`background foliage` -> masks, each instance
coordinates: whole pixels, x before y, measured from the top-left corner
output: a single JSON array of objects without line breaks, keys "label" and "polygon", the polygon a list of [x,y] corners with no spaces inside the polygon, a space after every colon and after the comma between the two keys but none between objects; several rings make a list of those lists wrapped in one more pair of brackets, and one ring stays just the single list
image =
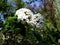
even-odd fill
[{"label": "background foliage", "polygon": [[[59,0],[57,0],[51,1],[54,3],[49,2],[51,3],[48,3],[47,4],[45,2],[44,6],[46,7],[42,8],[42,11],[37,10],[41,8],[36,9],[37,14],[38,12],[44,15],[45,19],[45,25],[43,30],[40,30],[27,24],[26,22],[22,23],[22,21],[20,22],[17,21],[17,16],[14,16],[16,10],[24,7],[28,4],[24,2],[21,0],[17,0],[19,1],[15,0],[13,0],[17,2],[16,3],[17,7],[13,12],[11,11],[12,7],[11,5],[7,5],[7,0],[0,0],[0,13],[3,14],[4,18],[6,22],[4,24],[1,18],[0,23],[0,27],[2,27],[2,30],[0,30],[0,45],[54,45],[52,44],[56,45],[60,45],[60,42],[58,41],[60,38],[60,9],[59,2],[60,4]],[[33,1],[37,1],[38,0],[33,0],[29,2],[27,3],[29,4],[35,2]],[[51,12],[52,11],[51,8],[52,6],[52,9],[55,11]],[[28,8],[31,9],[33,11],[34,8]],[[52,13],[53,13],[54,16],[52,16]],[[49,6],[50,8],[46,8]],[[46,5],[48,4],[50,5]],[[55,4],[54,2],[55,1]],[[50,6],[51,4],[51,7]],[[56,7],[53,7],[54,6]]]}]

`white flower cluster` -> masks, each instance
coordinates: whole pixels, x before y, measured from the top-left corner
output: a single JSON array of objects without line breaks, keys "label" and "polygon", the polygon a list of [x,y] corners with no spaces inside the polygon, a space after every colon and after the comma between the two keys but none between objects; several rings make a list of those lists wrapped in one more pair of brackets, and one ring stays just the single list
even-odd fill
[{"label": "white flower cluster", "polygon": [[43,16],[39,13],[37,14],[33,14],[31,10],[24,8],[17,10],[15,14],[16,15],[18,16],[18,21],[23,20],[21,21],[25,21],[29,24],[33,26],[35,26],[40,29],[42,29],[44,25],[44,20]]}]

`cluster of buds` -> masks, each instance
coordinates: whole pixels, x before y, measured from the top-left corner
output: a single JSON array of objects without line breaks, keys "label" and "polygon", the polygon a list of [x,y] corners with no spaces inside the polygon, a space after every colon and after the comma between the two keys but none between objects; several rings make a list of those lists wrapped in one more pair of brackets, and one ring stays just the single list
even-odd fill
[{"label": "cluster of buds", "polygon": [[33,26],[35,26],[40,29],[44,27],[44,20],[43,15],[39,14],[41,13],[33,14],[33,12],[32,11],[26,8],[22,8],[22,9],[17,10],[15,14],[15,16],[19,17],[17,18],[19,22],[21,19],[21,21],[25,21],[29,24]]}]

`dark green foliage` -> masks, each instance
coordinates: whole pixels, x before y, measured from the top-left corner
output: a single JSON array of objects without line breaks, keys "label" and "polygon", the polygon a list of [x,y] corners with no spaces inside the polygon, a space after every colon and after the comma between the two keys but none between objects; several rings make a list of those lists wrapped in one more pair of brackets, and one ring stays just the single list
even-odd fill
[{"label": "dark green foliage", "polygon": [[38,41],[42,41],[42,38],[38,32],[34,31],[33,32],[34,36],[36,37]]},{"label": "dark green foliage", "polygon": [[0,20],[0,27],[3,27],[3,21]]}]

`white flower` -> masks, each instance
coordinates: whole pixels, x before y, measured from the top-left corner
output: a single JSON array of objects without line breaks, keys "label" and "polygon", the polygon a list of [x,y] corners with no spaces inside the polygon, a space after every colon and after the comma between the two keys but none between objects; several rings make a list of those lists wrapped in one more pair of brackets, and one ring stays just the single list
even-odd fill
[{"label": "white flower", "polygon": [[60,43],[60,39],[58,39],[58,43]]},{"label": "white flower", "polygon": [[37,26],[36,27],[41,29],[42,27],[43,29],[44,24],[44,20],[43,16],[39,13],[37,14],[33,14],[31,10],[24,8],[17,10],[15,15],[19,16],[18,17],[18,21],[22,20],[23,22],[25,20],[27,23],[33,26]]},{"label": "white flower", "polygon": [[24,20],[24,19],[28,21],[26,22],[30,21],[27,19],[30,17],[31,18],[33,14],[31,11],[31,10],[24,8],[17,10],[15,15],[19,16],[18,17],[18,20]]},{"label": "white flower", "polygon": [[36,27],[41,29],[42,28],[44,27],[44,20],[43,16],[39,13],[34,15],[33,16],[32,21],[29,22],[33,25],[31,26],[36,26]]}]

